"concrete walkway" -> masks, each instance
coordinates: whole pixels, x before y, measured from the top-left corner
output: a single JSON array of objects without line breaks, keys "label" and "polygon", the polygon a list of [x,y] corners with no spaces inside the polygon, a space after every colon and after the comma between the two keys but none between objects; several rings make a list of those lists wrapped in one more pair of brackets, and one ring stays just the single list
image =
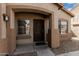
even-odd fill
[{"label": "concrete walkway", "polygon": [[21,45],[19,46],[18,46],[15,52],[13,52],[15,53],[10,56],[79,56],[79,50],[65,53],[59,54],[57,55],[53,53],[53,50],[52,52],[50,47],[49,49],[49,47],[44,45],[37,46],[36,45],[34,49],[32,45]]},{"label": "concrete walkway", "polygon": [[77,38],[73,38],[70,40],[65,40],[61,41],[61,44],[59,48],[53,49],[51,50],[57,55],[70,52],[75,51],[79,51],[79,39]]},{"label": "concrete walkway", "polygon": [[55,56],[55,55],[48,46],[38,46],[36,47],[37,55],[38,56]]},{"label": "concrete walkway", "polygon": [[35,52],[32,44],[28,44],[24,45],[18,45],[14,53],[10,55],[13,56],[36,56],[36,52]]},{"label": "concrete walkway", "polygon": [[79,56],[79,51],[74,51],[72,52],[65,53],[58,55],[56,56]]},{"label": "concrete walkway", "polygon": [[26,45],[21,45],[17,46],[17,47],[16,51],[12,54],[10,55],[13,56],[55,56],[55,55],[47,45],[41,45],[32,47],[34,46],[30,44]]},{"label": "concrete walkway", "polygon": [[15,52],[12,56],[79,56],[79,49],[78,51],[74,51],[60,54],[56,55],[52,52],[54,51],[50,51],[52,50],[47,46],[43,45],[45,46],[42,45],[40,46],[35,46],[35,50],[32,45],[24,45],[22,46],[18,46]]}]

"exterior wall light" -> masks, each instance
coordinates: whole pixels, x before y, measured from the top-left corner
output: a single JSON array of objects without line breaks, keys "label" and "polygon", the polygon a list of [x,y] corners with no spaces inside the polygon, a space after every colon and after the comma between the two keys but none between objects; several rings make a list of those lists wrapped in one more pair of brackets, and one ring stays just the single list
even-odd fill
[{"label": "exterior wall light", "polygon": [[3,20],[7,22],[9,19],[9,17],[5,14],[3,14]]}]

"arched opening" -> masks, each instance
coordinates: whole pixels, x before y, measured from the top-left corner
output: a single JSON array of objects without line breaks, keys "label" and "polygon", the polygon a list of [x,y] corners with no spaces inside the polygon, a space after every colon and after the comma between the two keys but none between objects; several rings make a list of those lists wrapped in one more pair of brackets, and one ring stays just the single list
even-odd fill
[{"label": "arched opening", "polygon": [[[21,44],[19,45],[23,44],[27,44],[34,43],[34,41],[38,41],[38,45],[39,45],[39,41],[42,43],[46,43],[47,41],[48,45],[52,46],[51,45],[51,33],[48,32],[51,32],[50,28],[51,30],[51,25],[50,27],[51,23],[51,13],[48,11],[41,9],[40,11],[39,8],[35,9],[34,10],[32,6],[32,10],[31,8],[23,8],[19,6],[18,8],[11,8],[13,9],[9,8],[8,11],[10,14],[9,13],[10,17],[10,28],[11,30],[10,31],[14,34],[12,35],[13,34],[9,35],[12,37],[11,40],[12,43],[10,43],[11,45],[10,50],[13,51],[18,48],[17,47],[17,46],[14,45]],[[37,31],[34,31],[34,25],[36,29],[36,30],[40,31],[38,35],[39,36],[38,39],[41,38],[40,40],[34,40],[34,33]],[[26,22],[24,23],[30,22],[30,30],[25,31],[27,28],[24,27],[29,27],[27,23],[27,26],[20,24],[19,25],[21,26],[18,27],[18,22],[24,22],[22,23]],[[41,34],[42,30],[43,32],[41,36]],[[21,35],[16,35],[18,34],[23,34]],[[37,22],[38,24],[36,27]],[[36,35],[35,39],[37,37]],[[42,35],[43,37],[44,38],[41,37]],[[48,38],[50,37],[50,39]],[[48,36],[49,34],[49,37]],[[41,40],[42,39],[44,40]]]},{"label": "arched opening", "polygon": [[29,10],[31,9],[27,10],[29,9],[26,10],[22,9],[24,10],[18,9],[20,10],[15,10],[15,22],[16,36],[16,46],[17,44],[16,48],[18,46],[32,44],[37,45],[35,46],[42,45],[50,45],[52,44],[48,42],[52,40],[50,40],[51,38],[49,40],[48,36],[52,34],[49,34],[50,28],[50,22],[49,24],[50,20],[50,14],[42,11],[34,10]]},{"label": "arched opening", "polygon": [[[22,9],[24,10],[18,9],[20,10],[15,10],[15,22],[16,34],[17,38],[16,41],[17,39],[16,43],[19,44],[21,44],[34,43],[34,42],[38,44],[39,45],[46,43],[47,39],[47,38],[46,34],[47,36],[49,29],[50,25],[49,27],[50,22],[49,24],[49,18],[50,14],[48,13],[46,13],[42,11],[34,10],[29,10],[31,9],[27,10],[29,9],[26,10]],[[23,39],[27,39],[25,40],[23,42]],[[28,25],[27,23],[28,21]]]}]

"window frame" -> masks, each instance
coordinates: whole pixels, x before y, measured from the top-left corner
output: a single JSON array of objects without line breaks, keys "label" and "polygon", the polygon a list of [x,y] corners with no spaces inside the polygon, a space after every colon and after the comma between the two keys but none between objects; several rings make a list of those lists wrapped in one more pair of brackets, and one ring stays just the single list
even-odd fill
[{"label": "window frame", "polygon": [[[58,25],[59,33],[64,34],[68,33],[68,20],[63,19],[59,19],[58,21]],[[60,32],[62,31],[61,24],[61,22],[66,22],[66,26],[65,24],[66,28],[64,32],[66,33],[64,33]]]},{"label": "window frame", "polygon": [[[27,29],[26,26],[25,26],[26,24],[24,24],[24,27],[23,24],[18,25],[18,31],[17,32],[18,35],[30,35],[30,30],[29,30],[29,34],[26,33],[26,29]],[[17,24],[19,24],[19,21],[21,22],[21,21],[26,21],[26,20],[29,20],[29,26],[31,26],[31,21],[29,19],[24,19],[22,20],[22,19],[17,20],[18,23]],[[21,28],[21,30],[19,28]],[[21,31],[21,33],[20,32]],[[27,25],[28,25],[28,24]],[[23,27],[23,28],[22,27]],[[19,30],[20,30],[20,31]],[[23,31],[22,31],[23,30]]]}]

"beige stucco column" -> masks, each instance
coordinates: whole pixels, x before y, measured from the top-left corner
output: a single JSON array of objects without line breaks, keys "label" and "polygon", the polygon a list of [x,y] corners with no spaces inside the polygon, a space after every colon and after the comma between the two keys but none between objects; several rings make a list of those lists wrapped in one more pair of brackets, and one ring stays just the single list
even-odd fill
[{"label": "beige stucco column", "polygon": [[7,6],[7,12],[6,12],[9,17],[9,21],[7,23],[7,32],[8,44],[8,49],[9,53],[15,52],[14,51],[16,47],[16,38],[15,25],[15,14],[13,10],[11,10],[13,9]]},{"label": "beige stucco column", "polygon": [[14,51],[16,48],[16,34],[15,29],[16,31],[15,26],[15,14],[13,10],[11,8],[10,12],[10,16],[9,14],[10,18],[10,32],[13,33],[8,35],[11,35],[10,39],[11,37],[10,43],[11,41],[11,47],[10,45],[11,51],[11,52],[15,52]]},{"label": "beige stucco column", "polygon": [[54,17],[57,16],[53,13],[52,12],[51,19],[51,47],[54,48],[58,48],[60,44],[60,38],[58,29],[55,28],[55,24],[56,24],[58,23],[54,21],[58,20]]},{"label": "beige stucco column", "polygon": [[0,55],[6,55],[8,52],[7,40],[6,33],[6,21],[3,20],[3,14],[6,14],[6,4],[2,4],[4,3],[0,4]]}]

